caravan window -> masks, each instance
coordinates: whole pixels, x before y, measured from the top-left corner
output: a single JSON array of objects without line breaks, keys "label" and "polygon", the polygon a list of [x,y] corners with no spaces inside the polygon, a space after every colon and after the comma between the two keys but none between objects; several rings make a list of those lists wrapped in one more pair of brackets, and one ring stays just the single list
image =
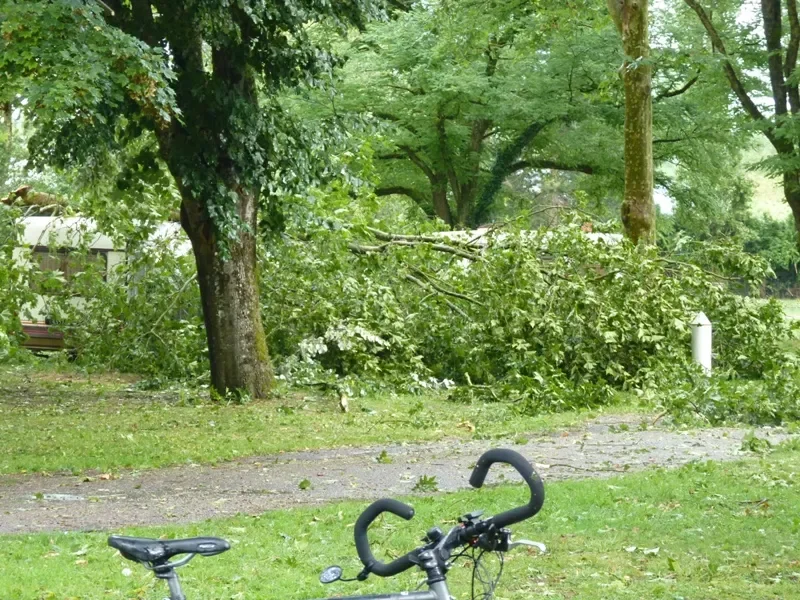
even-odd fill
[{"label": "caravan window", "polygon": [[91,251],[87,254],[65,249],[51,250],[46,247],[35,247],[32,256],[34,263],[38,265],[41,271],[48,272],[60,272],[64,277],[66,281],[71,281],[77,274],[85,271],[93,266],[102,273],[102,278],[106,280],[107,264],[106,252]]}]

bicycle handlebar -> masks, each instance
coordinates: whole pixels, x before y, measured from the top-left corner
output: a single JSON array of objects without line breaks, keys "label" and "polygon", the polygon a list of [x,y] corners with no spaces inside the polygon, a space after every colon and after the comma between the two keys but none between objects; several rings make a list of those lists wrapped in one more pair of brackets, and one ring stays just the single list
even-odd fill
[{"label": "bicycle handlebar", "polygon": [[355,543],[358,555],[365,567],[366,571],[382,577],[389,577],[400,573],[412,567],[414,563],[411,560],[411,553],[396,559],[388,564],[382,563],[375,558],[370,548],[367,532],[368,528],[373,521],[384,512],[389,512],[401,517],[406,520],[410,520],[414,515],[413,508],[397,500],[385,498],[372,503],[357,519],[354,530]]},{"label": "bicycle handlebar", "polygon": [[500,529],[533,517],[542,508],[545,496],[543,482],[531,465],[523,456],[513,450],[505,449],[494,449],[486,452],[479,458],[470,478],[470,485],[475,488],[482,487],[490,467],[496,463],[505,463],[514,467],[528,485],[531,493],[530,499],[527,505],[515,508],[494,516],[491,520],[496,528]]},{"label": "bicycle handlebar", "polygon": [[[504,512],[489,519],[463,529],[462,534],[458,536],[458,545],[462,545],[463,540],[482,534],[490,528],[498,530],[531,517],[538,513],[544,503],[544,487],[540,478],[529,462],[517,452],[507,449],[494,449],[486,452],[480,457],[470,477],[470,485],[475,488],[482,487],[490,467],[496,463],[505,463],[514,467],[528,485],[531,495],[528,504]],[[372,522],[384,512],[389,512],[409,521],[414,515],[413,508],[397,500],[385,498],[372,503],[357,519],[354,531],[355,542],[358,555],[365,568],[365,573],[373,573],[382,577],[389,577],[400,573],[414,566],[416,557],[421,549],[417,549],[387,564],[377,561],[370,548],[367,531]]]}]

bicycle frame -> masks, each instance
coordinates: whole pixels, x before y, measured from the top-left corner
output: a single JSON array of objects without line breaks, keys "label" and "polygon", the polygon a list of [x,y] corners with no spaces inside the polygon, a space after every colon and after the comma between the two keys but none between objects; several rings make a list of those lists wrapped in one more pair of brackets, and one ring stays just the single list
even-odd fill
[{"label": "bicycle frame", "polygon": [[[370,595],[344,596],[336,596],[317,599],[318,600],[452,600],[446,581],[446,577],[442,572],[432,552],[428,551],[420,554],[420,567],[427,575],[428,591],[410,592],[404,592]],[[163,570],[153,569],[156,577],[167,581],[170,593],[168,600],[187,600],[182,590],[177,574],[173,568]],[[191,555],[179,564],[174,562],[173,566],[180,566],[187,563],[195,555]]]}]

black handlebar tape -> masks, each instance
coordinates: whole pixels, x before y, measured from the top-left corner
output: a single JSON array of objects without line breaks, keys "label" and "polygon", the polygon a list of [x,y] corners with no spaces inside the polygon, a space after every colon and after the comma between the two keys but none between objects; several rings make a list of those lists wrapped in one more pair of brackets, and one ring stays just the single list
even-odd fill
[{"label": "black handlebar tape", "polygon": [[545,496],[543,484],[539,476],[528,461],[521,454],[509,449],[492,449],[483,454],[479,459],[470,477],[470,485],[475,488],[482,487],[490,467],[496,463],[505,463],[514,467],[529,486],[531,494],[530,500],[527,505],[511,509],[493,517],[492,521],[497,528],[502,528],[527,519],[535,515],[542,507]]},{"label": "black handlebar tape", "polygon": [[406,520],[410,520],[415,514],[413,508],[397,500],[384,498],[377,501],[368,506],[356,521],[354,532],[355,542],[358,555],[365,567],[369,572],[382,577],[389,577],[402,572],[414,566],[409,555],[402,556],[388,564],[384,564],[375,558],[370,548],[367,531],[371,523],[380,515],[386,511],[401,517]]}]

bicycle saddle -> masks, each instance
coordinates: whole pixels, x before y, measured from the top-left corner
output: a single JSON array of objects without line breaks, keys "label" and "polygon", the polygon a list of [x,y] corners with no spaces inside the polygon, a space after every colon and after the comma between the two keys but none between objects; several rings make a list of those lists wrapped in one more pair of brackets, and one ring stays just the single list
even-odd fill
[{"label": "bicycle saddle", "polygon": [[108,538],[108,545],[118,550],[124,558],[137,562],[154,563],[162,563],[174,556],[181,554],[198,554],[204,556],[211,556],[219,554],[230,549],[230,544],[224,539],[209,537],[199,537],[186,539],[166,540],[117,536],[113,535]]}]

